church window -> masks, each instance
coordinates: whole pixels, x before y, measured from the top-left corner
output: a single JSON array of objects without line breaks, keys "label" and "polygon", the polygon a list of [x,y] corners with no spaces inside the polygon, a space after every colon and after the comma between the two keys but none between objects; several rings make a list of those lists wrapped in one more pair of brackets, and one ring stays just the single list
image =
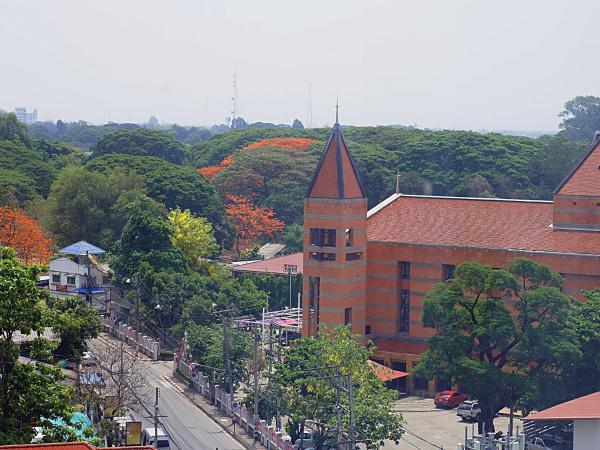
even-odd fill
[{"label": "church window", "polygon": [[350,253],[347,253],[346,256],[346,261],[350,261],[363,259],[362,258],[362,252],[354,252]]},{"label": "church window", "polygon": [[310,246],[331,247],[336,247],[336,229],[332,229],[310,228]]},{"label": "church window", "polygon": [[353,245],[353,238],[354,232],[353,234],[353,229],[346,229],[345,232],[345,246],[348,247],[352,247]]},{"label": "church window", "polygon": [[399,326],[399,332],[409,332],[410,312],[410,290],[402,290],[400,297],[400,303]]},{"label": "church window", "polygon": [[400,277],[403,279],[410,279],[410,262],[400,262],[399,265],[400,273]]}]

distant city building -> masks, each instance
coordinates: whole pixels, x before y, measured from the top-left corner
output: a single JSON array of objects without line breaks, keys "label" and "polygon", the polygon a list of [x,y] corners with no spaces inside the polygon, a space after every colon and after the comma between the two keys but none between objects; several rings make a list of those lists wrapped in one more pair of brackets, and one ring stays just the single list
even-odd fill
[{"label": "distant city building", "polygon": [[37,114],[37,109],[34,109],[33,112],[28,113],[25,107],[15,107],[15,114],[18,120],[27,125],[30,125],[38,121]]}]

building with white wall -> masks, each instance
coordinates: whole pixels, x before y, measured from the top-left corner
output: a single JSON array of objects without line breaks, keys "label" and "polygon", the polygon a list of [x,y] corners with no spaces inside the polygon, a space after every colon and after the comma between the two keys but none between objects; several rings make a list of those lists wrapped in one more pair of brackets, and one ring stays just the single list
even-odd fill
[{"label": "building with white wall", "polygon": [[[573,436],[572,445],[573,450],[600,450],[600,392],[596,392],[555,406],[539,412],[531,414],[523,419],[527,427],[527,422],[534,422],[545,425],[545,428],[554,423],[563,424],[562,429],[571,429],[570,423],[572,423]],[[570,444],[567,440],[563,444]]]},{"label": "building with white wall", "polygon": [[30,125],[38,121],[37,114],[37,109],[35,109],[31,112],[28,113],[25,107],[16,107],[14,112],[18,120],[27,125]]}]

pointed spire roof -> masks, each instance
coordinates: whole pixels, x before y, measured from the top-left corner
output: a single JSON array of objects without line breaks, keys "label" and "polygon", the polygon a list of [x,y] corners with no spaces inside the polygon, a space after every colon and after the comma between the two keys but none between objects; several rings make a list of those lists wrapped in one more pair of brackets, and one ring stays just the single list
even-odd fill
[{"label": "pointed spire roof", "polygon": [[336,122],[333,129],[309,186],[307,194],[307,198],[333,198],[337,199],[366,198],[365,191],[363,187],[354,163],[342,133],[341,128],[337,120],[338,116],[337,111],[339,107],[336,103]]}]

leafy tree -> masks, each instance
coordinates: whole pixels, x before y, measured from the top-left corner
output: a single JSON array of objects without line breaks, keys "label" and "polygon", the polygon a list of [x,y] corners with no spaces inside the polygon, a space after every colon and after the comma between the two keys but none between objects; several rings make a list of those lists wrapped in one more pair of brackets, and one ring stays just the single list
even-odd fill
[{"label": "leafy tree", "polygon": [[60,335],[60,343],[56,350],[56,354],[64,358],[75,358],[80,357],[87,348],[86,340],[96,337],[100,331],[101,327],[97,312],[94,308],[90,307],[84,299],[80,297],[68,297],[66,298],[52,298],[48,300],[48,309],[47,313],[49,326],[50,324],[54,331]]},{"label": "leafy tree", "polygon": [[[290,286],[290,281],[288,276],[262,273],[250,273],[244,274],[242,273],[237,276],[241,279],[249,278],[253,282],[260,291],[264,291],[268,296],[268,309],[272,311],[281,310],[289,306]],[[302,293],[302,275],[292,275],[292,307],[296,306],[298,292]]]},{"label": "leafy tree", "polygon": [[[303,200],[309,183],[316,164],[316,158],[313,154],[299,149],[275,147],[246,148],[235,155],[232,163],[226,165],[213,177],[212,182],[222,197],[232,195],[252,199],[259,207],[272,207],[276,215],[289,224],[302,222],[303,206]],[[223,165],[228,159],[220,163]]]},{"label": "leafy tree", "polygon": [[51,185],[56,177],[56,171],[53,166],[46,161],[43,154],[38,151],[10,141],[0,141],[0,169],[10,170],[19,172],[26,176],[31,186],[41,195],[47,195]]},{"label": "leafy tree", "polygon": [[[42,267],[25,265],[17,260],[11,249],[3,249],[3,257],[0,261],[0,430],[0,443],[30,443],[34,435],[32,423],[39,422],[41,418],[49,419],[58,418],[66,419],[69,415],[70,389],[59,384],[63,377],[60,370],[46,364],[35,362],[23,363],[18,360],[19,352],[14,340],[17,331],[27,334],[34,330],[41,331],[43,324],[42,304],[48,297],[48,292],[37,287],[38,276],[42,271]],[[43,352],[51,345],[39,345],[38,358],[49,357],[48,352]],[[38,338],[40,344],[46,340]]]},{"label": "leafy tree", "polygon": [[146,186],[148,196],[172,209],[179,207],[184,210],[189,209],[194,215],[207,218],[212,224],[215,237],[219,243],[226,247],[230,245],[233,229],[227,219],[222,201],[216,191],[202,175],[192,168],[174,165],[159,158],[151,157],[140,157],[114,154],[96,158],[87,164],[86,168],[92,171],[107,174],[116,171],[134,172],[142,178]]},{"label": "leafy tree", "polygon": [[[565,367],[577,360],[579,353],[573,333],[568,328],[566,322],[573,307],[573,300],[560,292],[561,277],[548,268],[525,258],[517,258],[511,262],[509,271],[471,262],[465,262],[457,267],[453,279],[435,286],[426,296],[423,311],[423,325],[437,331],[429,340],[429,349],[423,354],[416,371],[430,377],[439,376],[467,389],[473,397],[478,399],[482,410],[479,426],[485,425],[486,431],[494,431],[493,418],[499,410],[520,400],[521,407],[527,411],[537,407],[534,403],[538,392],[549,392],[545,388],[560,384],[558,380]],[[507,299],[515,299],[514,308],[507,307]]]},{"label": "leafy tree", "polygon": [[552,194],[559,184],[571,169],[575,167],[580,158],[589,150],[589,143],[581,141],[577,142],[571,141],[561,133],[553,136],[542,136],[535,141],[541,146],[535,156],[531,158],[528,169],[531,176],[532,182],[535,186],[532,190],[535,198],[552,199]]},{"label": "leafy tree", "polygon": [[303,251],[303,237],[304,235],[303,226],[299,224],[295,224],[291,225],[288,225],[280,236],[280,242],[286,245],[285,252],[289,254]]},{"label": "leafy tree", "polygon": [[171,241],[174,247],[178,248],[186,257],[189,263],[192,268],[199,268],[201,259],[209,258],[213,256],[219,251],[218,246],[212,232],[212,227],[208,220],[202,217],[194,217],[189,210],[182,211],[178,208],[170,211],[167,217],[171,228]]},{"label": "leafy tree", "polygon": [[558,115],[563,119],[559,126],[566,137],[572,141],[580,141],[591,142],[596,131],[600,129],[600,97],[589,96],[578,96],[566,102],[564,106],[564,110]]},{"label": "leafy tree", "polygon": [[600,372],[600,289],[596,289],[585,293],[586,301],[577,305],[569,321],[569,326],[577,337],[581,352],[583,356],[574,367],[574,371],[562,380],[569,385],[568,395],[563,399],[566,400],[589,394],[600,390],[600,380],[598,376]]},{"label": "leafy tree", "polygon": [[113,171],[105,176],[97,172],[89,171],[82,167],[68,167],[62,171],[52,187],[46,203],[43,217],[46,226],[60,245],[65,245],[82,239],[93,242],[97,242],[106,247],[111,247],[114,241],[120,234],[125,219],[121,215],[124,205],[141,196],[145,191],[143,180],[135,174],[127,173],[123,171]]},{"label": "leafy tree", "polygon": [[119,282],[138,276],[143,267],[143,262],[152,270],[166,270],[183,271],[186,266],[186,259],[181,251],[173,247],[170,238],[170,227],[163,218],[155,217],[143,210],[131,216],[124,227],[120,238],[116,243],[113,257],[111,261],[111,266]]},{"label": "leafy tree", "polygon": [[26,263],[47,263],[48,260],[52,253],[50,249],[51,241],[39,227],[34,220],[21,210],[6,206],[0,207],[0,239],[2,240],[0,246],[5,246],[12,247],[20,260]]},{"label": "leafy tree", "polygon": [[[223,336],[223,327],[219,324],[204,326],[192,324],[187,328],[187,341],[193,361],[217,370],[204,369],[212,380],[229,390],[229,381],[225,375],[225,370]],[[248,379],[248,370],[254,342],[248,333],[236,327],[228,326],[229,340],[229,360],[234,382],[234,391],[238,388],[241,381]]]},{"label": "leafy tree", "polygon": [[187,149],[184,144],[178,142],[169,134],[158,130],[144,129],[122,130],[103,136],[92,148],[92,156],[95,157],[115,153],[124,154],[134,156],[151,156],[158,157],[175,164],[181,164],[186,160],[187,154]]},{"label": "leafy tree", "polygon": [[29,148],[31,145],[31,140],[27,132],[27,127],[19,121],[14,113],[6,113],[0,112],[0,140],[12,141],[18,145],[22,145]]},{"label": "leafy tree", "polygon": [[170,269],[155,269],[147,263],[141,263],[137,276],[143,288],[140,292],[146,315],[152,318],[163,329],[170,329],[175,336],[181,338],[189,325],[200,325],[204,326],[214,324],[218,319],[214,312],[234,308],[237,314],[259,317],[261,312],[267,305],[267,294],[256,287],[252,280],[240,280],[231,277],[231,270],[224,266],[216,264],[209,264],[204,267],[203,273],[191,271],[177,271]]},{"label": "leafy tree", "polygon": [[[276,362],[276,371],[270,376],[269,387],[281,401],[282,411],[289,419],[286,426],[292,438],[301,433],[307,420],[314,420],[317,434],[315,447],[320,450],[326,441],[335,441],[337,424],[336,393],[333,379],[328,377],[335,376],[338,371],[341,378],[346,381],[351,377],[353,383],[354,415],[356,434],[355,439],[363,443],[369,449],[375,449],[384,445],[384,440],[393,440],[398,442],[402,434],[402,416],[393,411],[393,404],[396,394],[384,386],[368,363],[371,350],[360,343],[360,336],[351,334],[347,327],[337,327],[314,339],[303,338],[297,341],[294,346],[284,351],[283,362]],[[342,414],[342,425],[345,430],[349,431],[348,396],[342,396],[341,400],[344,407]],[[334,366],[335,370],[321,369]]]},{"label": "leafy tree", "polygon": [[35,185],[32,179],[23,173],[13,170],[0,168],[0,205],[9,205],[15,207],[22,206],[30,202],[39,197],[35,189]]},{"label": "leafy tree", "polygon": [[239,196],[229,195],[228,197],[229,203],[226,208],[227,213],[236,230],[235,249],[239,255],[240,249],[240,245],[246,245],[256,239],[261,238],[270,237],[275,233],[284,229],[284,224],[281,220],[276,219],[273,212],[270,208],[256,207],[247,199]]},{"label": "leafy tree", "polygon": [[206,141],[212,137],[212,134],[208,129],[198,128],[193,131],[189,134],[187,136],[183,142],[184,143],[189,145],[193,145],[202,142]]}]

